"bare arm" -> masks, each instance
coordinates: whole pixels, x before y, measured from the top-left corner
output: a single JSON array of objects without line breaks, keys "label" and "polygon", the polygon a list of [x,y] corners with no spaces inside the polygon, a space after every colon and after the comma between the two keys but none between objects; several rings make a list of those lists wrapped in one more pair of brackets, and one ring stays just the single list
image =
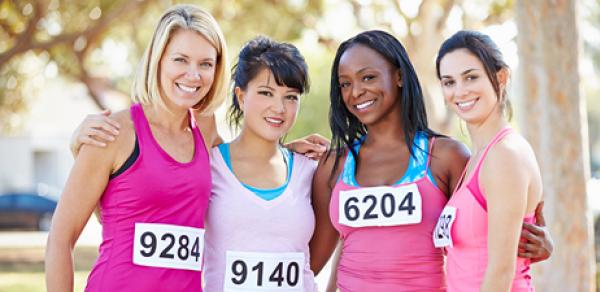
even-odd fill
[{"label": "bare arm", "polygon": [[112,169],[112,153],[108,149],[88,146],[83,146],[75,162],[56,210],[53,216],[53,220],[47,243],[45,266],[47,291],[73,291],[73,249],[80,234],[96,205],[105,188]]},{"label": "bare arm", "polygon": [[338,242],[334,255],[332,259],[330,275],[328,282],[327,289],[326,287],[326,292],[336,292],[337,290],[337,270],[339,262],[342,252],[343,245],[343,241],[340,239]]},{"label": "bare arm", "polygon": [[329,205],[332,189],[331,183],[329,179],[332,170],[335,157],[332,154],[330,158],[323,157],[318,166],[313,179],[312,194],[312,203],[315,216],[315,230],[309,244],[311,266],[311,270],[317,275],[329,259],[334,250],[339,238],[339,234],[330,221],[329,212]]},{"label": "bare arm", "polygon": [[482,190],[486,196],[488,212],[488,263],[481,288],[482,292],[501,291],[509,291],[515,274],[517,249],[524,215],[526,214],[529,180],[527,168],[523,166],[520,158],[513,150],[503,147],[499,144],[494,147],[487,157],[481,169],[480,175]]},{"label": "bare arm", "polygon": [[218,132],[216,122],[216,118],[214,114],[203,114],[196,111],[195,114],[197,125],[204,139],[204,142],[208,150],[209,149],[224,142]]}]

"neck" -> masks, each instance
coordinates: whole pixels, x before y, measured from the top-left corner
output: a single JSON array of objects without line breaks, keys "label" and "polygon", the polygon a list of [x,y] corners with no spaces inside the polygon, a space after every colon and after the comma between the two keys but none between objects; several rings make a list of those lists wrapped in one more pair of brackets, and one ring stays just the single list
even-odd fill
[{"label": "neck", "polygon": [[252,158],[269,160],[275,157],[280,157],[279,146],[278,141],[272,141],[260,138],[249,130],[244,128],[238,137],[229,144],[239,153],[244,153],[245,157],[250,157]]},{"label": "neck", "polygon": [[497,133],[501,130],[509,125],[508,121],[504,117],[501,113],[495,112],[479,123],[467,123],[467,126],[472,144],[472,146],[474,153],[485,148],[486,146]]},{"label": "neck", "polygon": [[163,128],[175,131],[185,130],[189,129],[189,110],[184,108],[174,107],[167,108],[158,104],[154,103],[143,107],[145,112],[148,117],[150,124],[157,125]]},{"label": "neck", "polygon": [[401,115],[399,110],[390,113],[383,119],[373,124],[367,126],[368,130],[368,134],[366,139],[365,144],[374,145],[387,145],[400,143],[401,144],[405,144],[405,135],[403,127]]}]

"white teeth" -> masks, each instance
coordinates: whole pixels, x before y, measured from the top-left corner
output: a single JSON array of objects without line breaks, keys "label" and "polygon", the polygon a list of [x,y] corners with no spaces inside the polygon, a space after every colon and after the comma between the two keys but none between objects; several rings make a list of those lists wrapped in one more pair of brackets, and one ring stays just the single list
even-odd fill
[{"label": "white teeth", "polygon": [[271,118],[267,117],[268,118],[264,118],[269,122],[272,123],[279,124],[283,123],[283,120]]},{"label": "white teeth", "polygon": [[184,91],[189,92],[187,93],[192,93],[197,91],[200,88],[198,87],[190,87],[177,83],[177,86]]},{"label": "white teeth", "polygon": [[366,108],[374,103],[374,100],[372,100],[356,105],[355,107],[360,110],[364,109],[365,108]]},{"label": "white teeth", "polygon": [[458,107],[463,108],[468,107],[472,105],[476,102],[476,99],[474,99],[469,101],[463,102],[459,102],[457,103]]}]

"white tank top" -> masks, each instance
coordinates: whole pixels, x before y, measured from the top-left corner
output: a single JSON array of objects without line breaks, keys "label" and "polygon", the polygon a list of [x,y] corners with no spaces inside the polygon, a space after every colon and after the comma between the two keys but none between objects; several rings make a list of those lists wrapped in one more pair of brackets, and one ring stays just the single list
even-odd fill
[{"label": "white tank top", "polygon": [[229,291],[317,291],[310,265],[308,245],[314,230],[315,221],[311,201],[311,191],[312,179],[317,163],[301,155],[294,154],[291,177],[285,191],[275,199],[268,201],[261,198],[242,185],[226,164],[219,150],[216,146],[211,150],[212,192],[209,203],[206,221],[204,270],[205,284],[204,292]]}]

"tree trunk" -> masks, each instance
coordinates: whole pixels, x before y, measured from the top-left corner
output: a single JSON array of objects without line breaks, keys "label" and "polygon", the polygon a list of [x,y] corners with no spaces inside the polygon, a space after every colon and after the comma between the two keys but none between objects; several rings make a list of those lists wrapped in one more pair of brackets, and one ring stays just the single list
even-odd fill
[{"label": "tree trunk", "polygon": [[591,214],[587,202],[586,184],[590,176],[588,150],[587,121],[585,111],[585,101],[580,95],[579,63],[580,43],[577,27],[576,0],[519,0],[517,4],[517,14],[519,57],[519,77],[515,79],[523,99],[520,110],[523,115],[519,121],[526,137],[535,150],[540,166],[543,179],[545,208],[544,212],[555,243],[555,252],[548,261],[534,265],[534,282],[538,291],[595,291],[595,269]]}]

